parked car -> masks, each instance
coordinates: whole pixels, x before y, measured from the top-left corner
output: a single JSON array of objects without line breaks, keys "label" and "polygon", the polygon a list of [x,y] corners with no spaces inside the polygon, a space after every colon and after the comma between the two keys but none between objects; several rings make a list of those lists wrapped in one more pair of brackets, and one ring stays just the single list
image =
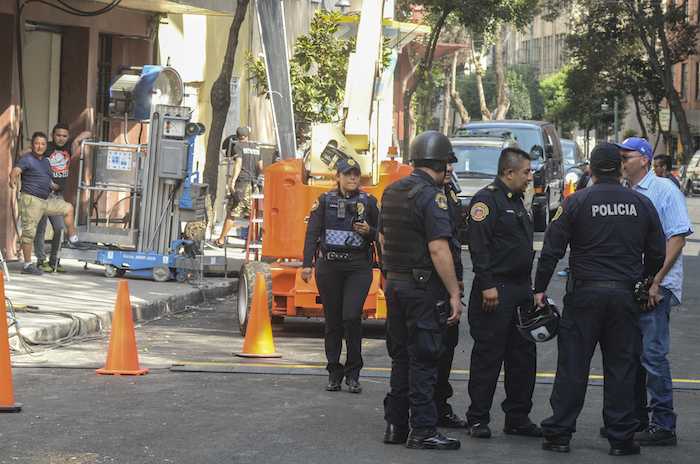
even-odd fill
[{"label": "parked car", "polygon": [[563,195],[563,184],[564,170],[562,150],[559,136],[553,124],[540,121],[512,120],[500,120],[498,121],[485,121],[471,122],[460,127],[455,133],[455,137],[466,136],[506,136],[511,138],[524,150],[530,153],[532,160],[534,197],[532,201],[533,217],[536,231],[544,231],[552,216],[561,203]]},{"label": "parked car", "polygon": [[[499,155],[504,148],[511,147],[521,148],[508,133],[497,135],[469,135],[450,138],[457,160],[453,167],[461,191],[458,195],[462,200],[464,207],[468,207],[472,197],[481,189],[487,186],[496,179]],[[534,192],[531,183],[524,197],[525,206],[531,211]]]},{"label": "parked car", "polygon": [[574,140],[566,139],[561,139],[561,143],[564,168],[564,183],[563,196],[564,198],[576,191],[576,186],[583,175],[586,164],[587,163],[583,156],[583,153],[578,144]]},{"label": "parked car", "polygon": [[682,168],[681,171],[680,183],[683,191],[687,196],[691,196],[696,193],[700,193],[700,149],[693,156],[687,165]]}]

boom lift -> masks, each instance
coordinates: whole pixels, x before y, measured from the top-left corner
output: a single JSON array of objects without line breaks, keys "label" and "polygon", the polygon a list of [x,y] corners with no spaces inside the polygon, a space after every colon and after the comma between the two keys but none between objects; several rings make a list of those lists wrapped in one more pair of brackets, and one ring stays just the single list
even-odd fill
[{"label": "boom lift", "polygon": [[[312,205],[319,195],[335,186],[335,164],[340,157],[350,157],[360,164],[362,172],[362,189],[380,199],[385,187],[411,172],[411,168],[393,159],[380,161],[377,124],[378,90],[381,76],[383,2],[371,0],[363,2],[357,35],[355,51],[349,58],[342,115],[343,125],[317,124],[311,128],[311,150],[304,159],[292,159],[293,153],[282,153],[283,159],[265,168],[262,246],[262,260],[245,262],[240,271],[236,315],[241,334],[245,334],[248,318],[251,310],[254,283],[257,272],[266,277],[269,309],[273,322],[279,322],[286,317],[323,317],[323,310],[314,278],[308,284],[300,278],[306,226]],[[363,318],[386,319],[386,306],[379,269],[374,269],[372,282],[363,310]]]}]

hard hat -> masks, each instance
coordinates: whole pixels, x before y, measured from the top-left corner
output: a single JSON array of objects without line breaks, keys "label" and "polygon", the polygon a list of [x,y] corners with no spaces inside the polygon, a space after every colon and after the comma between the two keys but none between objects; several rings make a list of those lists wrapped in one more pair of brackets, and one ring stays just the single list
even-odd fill
[{"label": "hard hat", "polygon": [[517,316],[517,321],[516,326],[523,337],[528,340],[535,342],[545,342],[555,338],[559,331],[560,313],[552,300],[546,297],[545,302],[545,306],[541,307],[531,306],[519,306],[516,308]]},{"label": "hard hat", "polygon": [[444,161],[448,163],[452,163],[457,161],[453,149],[452,145],[448,137],[437,131],[430,130],[423,132],[415,137],[411,143],[409,151],[410,155],[409,158],[411,161],[420,160],[429,160]]}]

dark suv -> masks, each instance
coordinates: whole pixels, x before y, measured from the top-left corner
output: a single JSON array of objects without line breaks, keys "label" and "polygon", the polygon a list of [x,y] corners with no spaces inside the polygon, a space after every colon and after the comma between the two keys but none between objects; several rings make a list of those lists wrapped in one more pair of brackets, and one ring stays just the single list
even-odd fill
[{"label": "dark suv", "polygon": [[476,121],[461,126],[455,133],[456,137],[481,135],[485,136],[510,137],[524,150],[531,154],[532,160],[534,196],[532,206],[536,231],[544,231],[552,215],[559,206],[562,200],[563,180],[564,171],[560,139],[555,127],[551,123],[538,121],[512,120],[500,120],[498,121]]}]

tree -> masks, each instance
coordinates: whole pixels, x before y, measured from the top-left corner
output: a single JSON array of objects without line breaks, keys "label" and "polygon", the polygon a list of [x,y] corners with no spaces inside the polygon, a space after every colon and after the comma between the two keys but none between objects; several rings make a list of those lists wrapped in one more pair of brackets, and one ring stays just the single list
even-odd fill
[{"label": "tree", "polygon": [[210,96],[212,108],[212,121],[208,136],[203,177],[209,188],[210,197],[213,205],[216,197],[218,178],[219,154],[223,132],[231,102],[230,95],[230,85],[238,42],[239,32],[247,12],[249,0],[238,0],[233,20],[229,30],[226,50],[219,75],[213,85]]},{"label": "tree", "polygon": [[[295,124],[297,131],[304,135],[313,123],[327,123],[340,121],[340,107],[343,101],[347,74],[349,56],[355,47],[355,39],[344,39],[336,36],[342,16],[338,12],[332,11],[318,10],[312,19],[308,33],[298,37],[294,46],[294,52],[290,62],[290,76]],[[265,63],[249,54],[247,60],[247,69],[259,95],[265,95],[269,98]],[[383,61],[384,66],[389,60],[388,48],[384,46]]]},{"label": "tree", "polygon": [[[635,112],[643,131],[648,131],[644,123],[645,115],[653,124],[649,129],[653,131],[658,124],[658,110],[660,102],[665,99],[671,112],[678,123],[679,132],[686,156],[692,153],[693,145],[688,122],[679,94],[673,83],[673,66],[687,59],[695,51],[699,26],[686,18],[683,4],[658,0],[621,0],[617,1],[585,0],[545,0],[545,10],[554,15],[558,14],[563,8],[578,5],[583,14],[578,21],[578,41],[570,45],[576,55],[576,48],[580,47],[578,70],[590,70],[589,78],[597,77],[595,69],[607,68],[600,82],[606,81],[632,97],[635,107]],[[614,69],[616,76],[609,71]]]},{"label": "tree", "polygon": [[[541,115],[542,98],[536,74],[529,66],[516,66],[506,70],[505,78],[509,91],[509,97],[510,103],[508,111],[504,117],[511,119],[541,119],[541,116],[537,117],[535,112],[538,107]],[[460,94],[466,106],[467,111],[476,114],[480,112],[481,105],[476,82],[477,76],[473,73],[460,79],[457,85]],[[497,94],[496,89],[498,84],[495,70],[491,68],[485,72],[482,82],[486,107],[492,107],[496,105]]]}]

